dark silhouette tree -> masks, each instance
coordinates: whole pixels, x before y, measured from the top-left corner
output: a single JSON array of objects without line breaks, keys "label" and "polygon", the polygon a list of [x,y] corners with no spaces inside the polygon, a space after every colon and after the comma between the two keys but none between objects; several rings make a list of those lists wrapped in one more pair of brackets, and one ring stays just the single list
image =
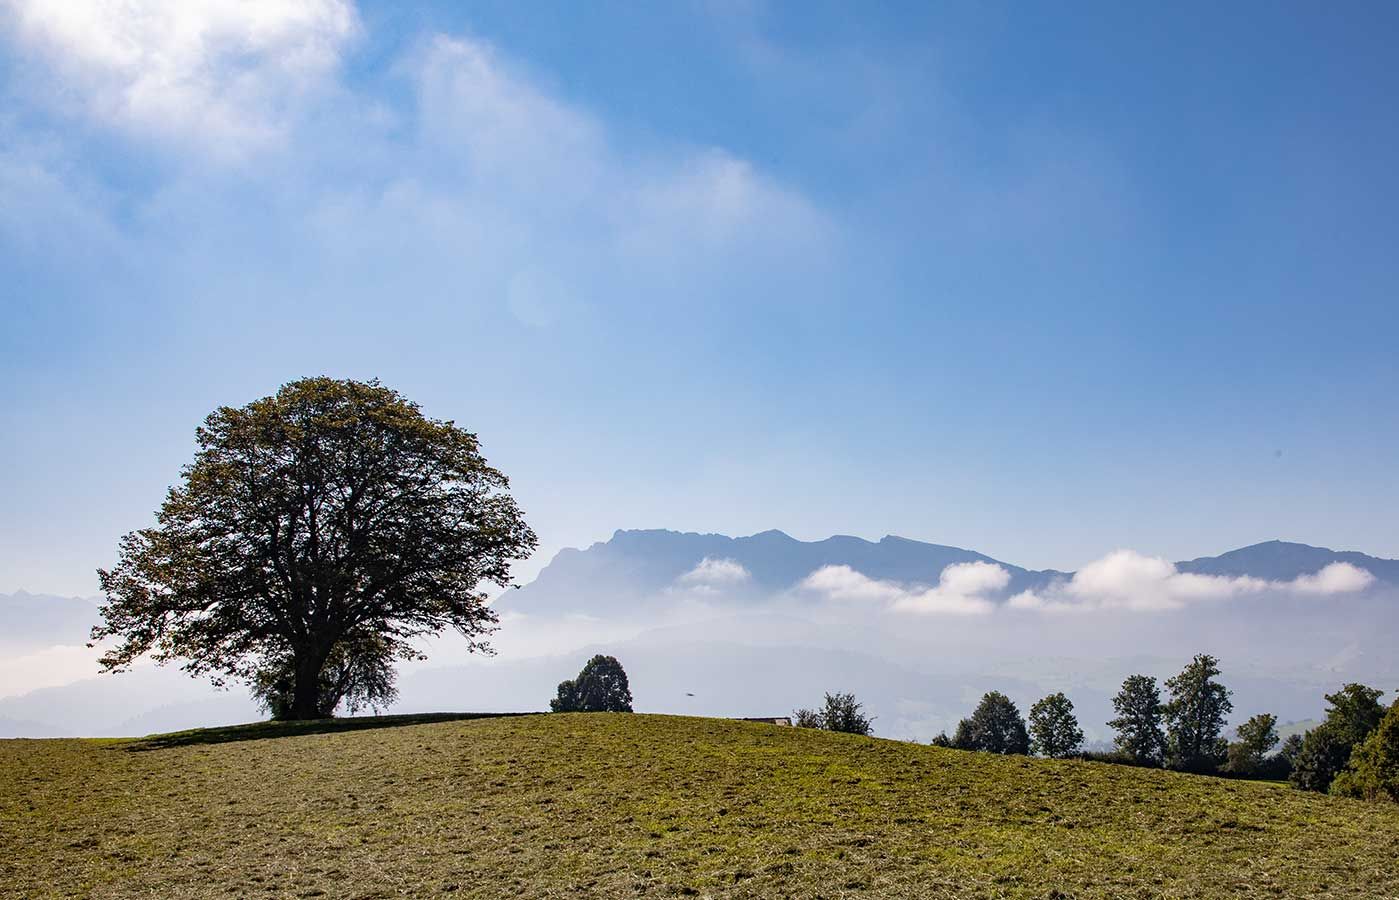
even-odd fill
[{"label": "dark silhouette tree", "polygon": [[1029,738],[1025,723],[1016,706],[1007,696],[997,691],[986,693],[967,723],[967,731],[963,735],[960,723],[958,731],[963,742],[971,744],[969,748],[991,753],[1024,755],[1029,753]]},{"label": "dark silhouette tree", "polygon": [[1167,757],[1172,767],[1185,771],[1212,772],[1222,765],[1227,755],[1227,742],[1222,735],[1227,715],[1232,709],[1229,690],[1216,679],[1220,672],[1217,659],[1207,654],[1198,654],[1180,673],[1165,682],[1171,698],[1163,708],[1167,739]]},{"label": "dark silhouette tree", "polygon": [[1326,793],[1335,779],[1349,762],[1354,748],[1368,737],[1385,715],[1384,707],[1377,701],[1383,692],[1357,683],[1348,683],[1338,692],[1325,696],[1330,706],[1323,723],[1307,732],[1297,753],[1289,779],[1295,788]]},{"label": "dark silhouette tree", "polygon": [[1162,705],[1156,679],[1145,675],[1133,675],[1124,680],[1121,690],[1112,700],[1117,716],[1107,724],[1118,732],[1114,742],[1117,750],[1137,765],[1162,765],[1165,756],[1166,740],[1162,725]]},{"label": "dark silhouette tree", "polygon": [[1330,793],[1370,800],[1383,800],[1399,804],[1399,699],[1395,700],[1379,723],[1362,742],[1355,746],[1347,766],[1331,783]]},{"label": "dark silhouette tree", "polygon": [[622,666],[615,657],[598,654],[588,661],[575,679],[563,681],[559,684],[556,697],[550,703],[551,710],[555,712],[632,712],[632,697],[627,676]]},{"label": "dark silhouette tree", "polygon": [[800,727],[816,728],[831,731],[863,735],[869,735],[872,730],[872,719],[863,714],[863,705],[850,693],[825,693],[823,706],[815,710],[802,708],[794,711],[794,724]]},{"label": "dark silhouette tree", "polygon": [[1276,726],[1276,716],[1264,713],[1254,716],[1238,727],[1235,741],[1229,743],[1225,770],[1232,774],[1248,776],[1256,776],[1263,772],[1270,752],[1279,742]]},{"label": "dark silhouette tree", "polygon": [[183,669],[222,684],[229,678],[248,680],[275,714],[298,720],[328,715],[347,697],[378,703],[392,697],[392,659],[421,657],[413,639],[454,629],[466,638],[469,650],[490,650],[484,639],[496,625],[483,585],[509,586],[511,564],[527,556],[537,542],[507,490],[508,480],[481,457],[476,436],[447,421],[429,420],[414,404],[379,383],[309,377],[242,408],[217,408],[197,431],[198,451],[160,507],[156,525],[124,536],[118,564],[97,574],[106,597],[92,640],[121,639],[100,661],[106,671],[121,671],[147,653],[161,663],[183,658]]},{"label": "dark silhouette tree", "polygon": [[1032,706],[1029,717],[1029,729],[1032,749],[1038,754],[1053,758],[1067,758],[1077,753],[1082,746],[1084,735],[1073,712],[1073,704],[1061,691],[1041,699]]}]

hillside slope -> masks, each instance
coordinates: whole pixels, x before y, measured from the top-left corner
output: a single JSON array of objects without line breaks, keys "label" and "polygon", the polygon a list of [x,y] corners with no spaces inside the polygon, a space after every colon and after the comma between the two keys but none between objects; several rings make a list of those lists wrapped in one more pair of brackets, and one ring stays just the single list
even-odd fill
[{"label": "hillside slope", "polygon": [[1297,793],[1275,785],[1225,781],[1096,764],[993,757],[910,744],[721,720],[638,715],[574,715],[470,721],[182,746],[76,740],[0,741],[0,896],[25,897],[452,896],[1013,897],[1203,897],[1236,896],[1381,897],[1399,895],[1399,809]]}]

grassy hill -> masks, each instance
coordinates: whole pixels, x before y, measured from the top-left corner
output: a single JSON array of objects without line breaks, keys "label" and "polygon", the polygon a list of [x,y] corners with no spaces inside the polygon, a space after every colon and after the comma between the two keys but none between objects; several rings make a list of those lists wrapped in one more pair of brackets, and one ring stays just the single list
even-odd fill
[{"label": "grassy hill", "polygon": [[553,715],[456,721],[320,733],[269,726],[187,733],[155,741],[0,740],[0,897],[195,897],[604,896],[863,897],[1396,897],[1399,892],[1399,808],[1307,795],[1276,786],[1094,764],[994,757],[882,740],[719,720],[643,715]]}]

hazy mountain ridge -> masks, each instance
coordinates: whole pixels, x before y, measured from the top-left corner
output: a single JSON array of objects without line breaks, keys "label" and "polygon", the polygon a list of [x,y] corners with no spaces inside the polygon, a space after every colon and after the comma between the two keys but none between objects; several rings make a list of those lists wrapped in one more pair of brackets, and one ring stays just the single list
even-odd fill
[{"label": "hazy mountain ridge", "polygon": [[1332,563],[1347,563],[1370,572],[1376,579],[1399,585],[1399,560],[1378,558],[1355,551],[1339,551],[1299,543],[1273,540],[1226,552],[1214,557],[1204,557],[1177,563],[1178,570],[1198,574],[1232,576],[1249,576],[1271,581],[1287,581],[1314,573]]},{"label": "hazy mountain ridge", "polygon": [[81,644],[87,641],[90,629],[100,621],[97,599],[35,594],[20,590],[12,594],[0,594],[0,652],[16,645]]},{"label": "hazy mountain ridge", "polygon": [[[743,567],[749,578],[726,586],[731,597],[766,596],[793,588],[822,566],[847,566],[872,579],[915,585],[935,585],[947,565],[980,562],[1002,566],[1011,576],[1002,593],[1009,596],[1071,578],[1072,572],[1027,569],[971,550],[889,535],[876,541],[841,535],[807,543],[775,529],[744,537],[651,529],[618,531],[608,540],[586,548],[561,550],[532,582],[501,597],[501,608],[526,612],[573,612],[598,615],[625,609],[649,597],[684,586],[680,581],[705,559],[734,561]],[[1370,572],[1378,580],[1399,585],[1399,560],[1382,559],[1353,551],[1337,551],[1299,543],[1271,541],[1174,564],[1179,571],[1191,574],[1250,577],[1280,582],[1315,573],[1331,563],[1345,562]]]}]

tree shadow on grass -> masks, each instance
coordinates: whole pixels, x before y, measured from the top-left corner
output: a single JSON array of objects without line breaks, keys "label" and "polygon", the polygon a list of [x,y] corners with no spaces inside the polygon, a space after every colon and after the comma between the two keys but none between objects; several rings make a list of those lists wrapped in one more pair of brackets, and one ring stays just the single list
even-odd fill
[{"label": "tree shadow on grass", "polygon": [[513,713],[438,713],[350,717],[297,721],[270,721],[191,730],[153,735],[134,740],[123,747],[129,752],[139,752],[188,746],[270,739],[307,735],[477,719],[527,716],[541,714],[532,712]]}]

